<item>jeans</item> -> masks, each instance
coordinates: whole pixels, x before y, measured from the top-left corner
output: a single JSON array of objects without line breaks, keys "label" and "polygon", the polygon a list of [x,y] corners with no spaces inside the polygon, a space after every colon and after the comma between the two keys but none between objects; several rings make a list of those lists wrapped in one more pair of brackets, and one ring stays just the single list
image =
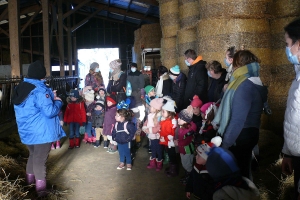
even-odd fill
[{"label": "jeans", "polygon": [[126,164],[131,164],[132,162],[131,157],[130,146],[130,142],[128,143],[122,144],[118,144],[118,149],[120,157],[120,162],[125,163],[126,160]]},{"label": "jeans", "polygon": [[79,132],[80,124],[75,122],[71,122],[69,125],[69,129],[70,131],[69,137],[70,139],[74,138],[75,135],[78,139],[80,136]]},{"label": "jeans", "polygon": [[87,122],[85,126],[85,132],[87,133],[89,138],[93,136],[92,133],[92,123],[91,122]]},{"label": "jeans", "polygon": [[26,173],[35,175],[36,180],[45,180],[46,178],[46,163],[49,153],[51,149],[51,143],[44,143],[46,144],[28,145],[27,146],[27,147],[29,151],[29,156],[26,167]]},{"label": "jeans", "polygon": [[160,144],[159,143],[159,139],[153,139],[155,140],[150,140],[151,146],[150,145],[152,153],[151,156],[152,154],[152,158],[157,158],[158,161],[161,161],[162,159],[162,149]]}]

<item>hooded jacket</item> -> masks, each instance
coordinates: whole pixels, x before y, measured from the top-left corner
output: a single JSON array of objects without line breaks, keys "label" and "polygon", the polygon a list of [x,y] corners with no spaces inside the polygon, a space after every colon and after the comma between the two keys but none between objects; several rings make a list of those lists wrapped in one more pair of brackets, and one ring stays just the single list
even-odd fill
[{"label": "hooded jacket", "polygon": [[116,105],[114,105],[110,107],[105,108],[107,109],[105,113],[103,128],[103,133],[104,135],[108,135],[111,136],[112,134],[112,130],[114,126],[114,125],[116,122],[115,117],[117,110],[117,109]]},{"label": "hooded jacket", "polygon": [[190,106],[190,100],[192,100],[194,95],[198,95],[198,97],[202,100],[203,104],[207,102],[207,97],[208,79],[207,70],[205,66],[207,61],[203,61],[201,56],[198,56],[191,66],[189,66],[189,70],[187,80],[186,88],[184,96],[184,103],[183,107],[186,108],[189,104]]},{"label": "hooded jacket", "polygon": [[172,91],[171,95],[172,99],[176,102],[177,109],[175,110],[178,112],[184,109],[183,104],[183,97],[185,92],[186,86],[187,77],[186,76],[184,73],[180,73],[178,77],[177,77],[175,81],[173,81],[172,86]]},{"label": "hooded jacket", "polygon": [[64,122],[69,124],[70,123],[79,123],[81,127],[82,126],[87,122],[86,112],[85,105],[83,98],[80,96],[76,101],[76,102],[71,101],[70,97],[67,97],[67,102],[68,104],[66,108],[64,118]]},{"label": "hooded jacket", "polygon": [[50,88],[47,87],[43,81],[35,79],[24,78],[24,81],[22,82],[15,88],[14,93],[12,100],[14,107],[18,129],[18,130],[22,143],[26,145],[31,145],[49,143],[58,140],[66,135],[61,126],[60,121],[58,115],[63,104],[62,101],[54,100],[54,95]]},{"label": "hooded jacket", "polygon": [[226,78],[227,73],[226,69],[222,69],[221,75],[219,79],[215,79],[210,77],[209,79],[210,81],[208,89],[208,102],[216,102],[220,99],[222,98],[223,94],[223,88],[226,83],[228,83],[229,82],[225,80]]},{"label": "hooded jacket", "polygon": [[144,76],[140,71],[136,71],[134,72],[130,72],[127,77],[127,79],[131,84],[133,93],[135,90],[136,92],[140,92],[140,89],[144,88],[145,83]]}]

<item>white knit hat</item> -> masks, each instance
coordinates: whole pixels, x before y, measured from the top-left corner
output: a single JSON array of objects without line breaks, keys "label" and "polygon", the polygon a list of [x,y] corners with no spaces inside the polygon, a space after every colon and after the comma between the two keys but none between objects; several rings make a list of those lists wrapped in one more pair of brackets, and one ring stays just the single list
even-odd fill
[{"label": "white knit hat", "polygon": [[116,69],[120,69],[120,67],[122,64],[121,60],[120,59],[116,59],[116,60],[111,61],[109,65],[111,67],[109,68]]},{"label": "white knit hat", "polygon": [[203,158],[203,159],[207,160],[208,154],[210,151],[212,147],[218,147],[220,146],[222,142],[222,138],[219,136],[215,136],[215,137],[211,139],[211,142],[205,143],[202,144],[198,146],[196,150],[197,154]]},{"label": "white knit hat", "polygon": [[175,112],[175,101],[171,100],[168,100],[164,106],[161,108],[168,111],[176,113]]},{"label": "white knit hat", "polygon": [[85,100],[90,102],[94,101],[94,97],[95,99],[94,94],[94,90],[87,90],[84,94],[84,96]]}]

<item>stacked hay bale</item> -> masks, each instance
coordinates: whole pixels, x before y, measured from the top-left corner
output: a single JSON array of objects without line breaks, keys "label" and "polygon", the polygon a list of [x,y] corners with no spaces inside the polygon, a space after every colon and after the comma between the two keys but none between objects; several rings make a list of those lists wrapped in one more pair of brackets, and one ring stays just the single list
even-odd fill
[{"label": "stacked hay bale", "polygon": [[138,69],[141,69],[141,65],[142,61],[141,56],[141,28],[134,31],[134,50],[136,54],[136,60],[138,67]]},{"label": "stacked hay bale", "polygon": [[269,86],[269,104],[272,109],[273,113],[270,117],[269,122],[269,126],[276,132],[282,133],[282,128],[288,93],[291,83],[295,77],[293,70],[293,65],[287,60],[285,52],[284,29],[285,26],[296,18],[300,16],[300,1],[290,0],[276,0],[272,5],[272,10],[275,18],[271,20],[271,40],[272,67],[271,71],[272,79]]},{"label": "stacked hay bale", "polygon": [[179,9],[178,0],[160,0],[159,2],[160,18],[160,22],[162,31],[161,48],[161,60],[162,64],[168,68],[168,69],[172,67],[177,64],[176,40],[177,31],[178,31],[180,27],[179,18]]},{"label": "stacked hay bale", "polygon": [[200,14],[199,11],[199,7],[198,0],[179,0],[179,13],[180,27],[181,29],[186,28],[191,26],[195,26],[195,25],[199,19]]}]

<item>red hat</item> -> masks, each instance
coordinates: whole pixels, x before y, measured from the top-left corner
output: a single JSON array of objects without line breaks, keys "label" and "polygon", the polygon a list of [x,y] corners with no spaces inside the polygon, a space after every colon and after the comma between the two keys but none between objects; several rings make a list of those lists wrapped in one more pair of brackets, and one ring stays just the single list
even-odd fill
[{"label": "red hat", "polygon": [[106,99],[106,101],[110,101],[114,106],[116,103],[116,101],[114,97],[112,96],[107,96]]},{"label": "red hat", "polygon": [[202,102],[200,98],[196,95],[194,95],[193,100],[192,100],[190,105],[193,107],[201,107],[203,103]]}]

